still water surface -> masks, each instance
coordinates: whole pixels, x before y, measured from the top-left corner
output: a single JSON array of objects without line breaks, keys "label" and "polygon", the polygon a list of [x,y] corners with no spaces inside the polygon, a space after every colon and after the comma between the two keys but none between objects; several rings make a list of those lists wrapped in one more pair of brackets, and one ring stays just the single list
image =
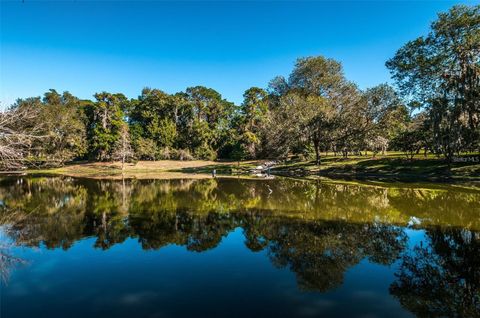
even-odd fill
[{"label": "still water surface", "polygon": [[0,179],[0,229],[1,317],[338,317],[480,317],[480,192],[446,187],[432,188],[409,185],[386,187],[340,184],[278,178],[273,180],[217,179],[191,180],[92,180],[63,177],[9,177]]}]

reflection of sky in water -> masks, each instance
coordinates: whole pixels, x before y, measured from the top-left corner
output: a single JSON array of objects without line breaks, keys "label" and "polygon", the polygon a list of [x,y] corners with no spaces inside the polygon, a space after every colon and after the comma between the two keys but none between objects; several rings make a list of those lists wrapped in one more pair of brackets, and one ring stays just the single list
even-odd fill
[{"label": "reflection of sky in water", "polygon": [[[0,178],[0,196],[9,228],[1,225],[0,234],[3,255],[14,255],[27,263],[0,267],[10,269],[11,276],[1,289],[2,317],[61,317],[386,317],[410,317],[424,310],[431,316],[474,316],[480,305],[474,302],[479,289],[480,247],[479,192],[444,188],[440,190],[409,187],[389,188],[301,181],[280,178],[266,181],[223,179],[195,180],[132,180],[121,182],[52,178],[26,178],[19,182]],[[15,207],[15,213],[9,214],[8,207]]]},{"label": "reflection of sky in water", "polygon": [[263,316],[287,316],[314,317],[320,315],[344,317],[379,317],[387,315],[394,317],[410,316],[388,292],[388,287],[393,278],[394,266],[377,265],[364,260],[346,272],[341,286],[324,293],[299,290],[293,273],[288,268],[275,268],[269,260],[266,252],[252,253],[245,245],[242,229],[238,228],[226,237],[216,248],[199,253],[186,251],[182,246],[169,245],[159,250],[143,251],[135,239],[129,239],[104,251],[92,248],[95,239],[83,239],[66,251],[59,249],[50,250],[44,249],[15,248],[17,255],[29,260],[29,264],[14,271],[9,285],[3,286],[2,297],[4,317],[30,317],[35,313],[41,312],[50,317],[76,317],[100,314],[115,317],[134,315],[139,318],[144,316],[207,317],[225,313],[230,317]]}]

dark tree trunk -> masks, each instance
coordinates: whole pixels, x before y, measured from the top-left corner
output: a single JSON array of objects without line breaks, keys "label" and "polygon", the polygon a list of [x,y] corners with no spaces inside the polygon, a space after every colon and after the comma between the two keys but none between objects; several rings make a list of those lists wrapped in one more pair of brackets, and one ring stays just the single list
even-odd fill
[{"label": "dark tree trunk", "polygon": [[320,165],[321,163],[320,152],[319,145],[319,141],[316,139],[313,140],[315,152],[316,158],[316,165]]}]

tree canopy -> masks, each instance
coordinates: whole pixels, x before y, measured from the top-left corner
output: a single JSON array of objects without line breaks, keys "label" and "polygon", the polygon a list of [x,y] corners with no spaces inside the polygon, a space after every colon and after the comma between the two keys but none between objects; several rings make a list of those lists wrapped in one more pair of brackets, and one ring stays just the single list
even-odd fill
[{"label": "tree canopy", "polygon": [[480,148],[480,6],[454,6],[447,12],[439,14],[429,33],[405,44],[386,64],[395,82],[395,87],[385,83],[363,90],[345,76],[341,63],[333,58],[314,56],[298,58],[289,76],[278,76],[271,80],[266,88],[252,87],[245,90],[243,103],[237,105],[223,98],[221,94],[212,88],[201,86],[188,87],[182,92],[171,94],[155,88],[144,88],[138,97],[130,99],[120,93],[102,92],[95,94],[93,100],[82,100],[67,92],[59,93],[52,88],[41,97],[22,98],[1,114],[0,158],[4,167],[8,166],[7,162],[62,164],[71,160],[87,159],[104,161],[118,159],[156,160],[163,159],[228,159],[284,158],[294,155],[321,163],[321,153],[330,152],[346,157],[350,154],[360,154],[367,150],[383,154],[390,149],[403,151],[410,158],[421,150],[443,157],[449,162],[460,152],[477,152]]}]

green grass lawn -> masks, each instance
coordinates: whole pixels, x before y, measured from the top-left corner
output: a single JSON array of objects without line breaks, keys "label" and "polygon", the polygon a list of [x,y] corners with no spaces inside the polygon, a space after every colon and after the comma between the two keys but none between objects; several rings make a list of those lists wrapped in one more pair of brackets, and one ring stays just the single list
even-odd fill
[{"label": "green grass lawn", "polygon": [[415,181],[427,180],[434,181],[439,180],[458,179],[476,181],[480,180],[480,162],[453,162],[450,167],[445,161],[432,155],[423,156],[423,154],[417,155],[411,160],[406,158],[403,154],[397,152],[393,152],[383,156],[378,156],[374,157],[370,154],[359,156],[350,156],[344,159],[341,156],[323,155],[321,165],[316,165],[314,161],[300,161],[290,160],[276,167],[271,171],[290,174],[316,174],[333,177],[349,176],[354,177],[361,177],[367,179],[372,178],[379,178],[409,180]]},{"label": "green grass lawn", "polygon": [[[346,158],[329,154],[323,154],[321,164],[317,166],[313,160],[309,161],[294,159],[278,162],[271,170],[272,174],[277,174],[297,177],[310,176],[320,176],[333,179],[377,181],[383,182],[400,181],[411,182],[415,181],[428,182],[441,182],[471,184],[475,186],[480,186],[480,162],[454,162],[449,166],[445,161],[430,154],[426,156],[417,155],[412,159],[408,159],[400,152],[390,152],[384,156],[378,155],[374,158],[372,153],[368,153],[361,156],[350,156]],[[172,161],[140,162],[136,164],[130,164],[125,172],[134,175],[148,175],[156,172],[161,173],[202,174],[211,175],[213,169],[219,175],[249,175],[254,168],[269,160],[254,160],[252,161],[202,161],[188,162]],[[48,173],[92,177],[102,177],[122,174],[119,163],[112,164],[104,163],[79,163],[55,169],[33,170],[27,172],[32,173]],[[479,154],[472,154],[471,156],[479,156]]]}]

